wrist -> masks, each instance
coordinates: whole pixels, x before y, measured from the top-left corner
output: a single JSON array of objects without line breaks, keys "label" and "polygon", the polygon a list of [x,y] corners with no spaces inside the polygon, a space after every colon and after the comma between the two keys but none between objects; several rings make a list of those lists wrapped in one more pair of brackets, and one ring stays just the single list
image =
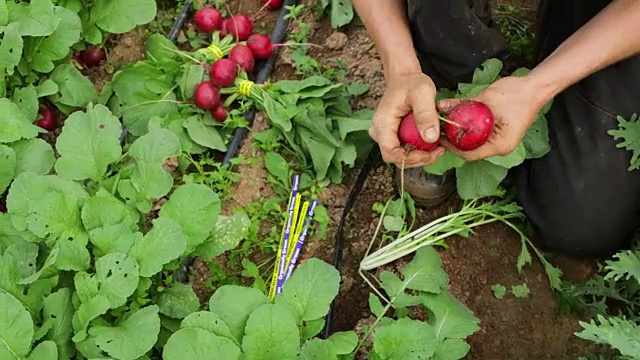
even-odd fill
[{"label": "wrist", "polygon": [[397,53],[386,56],[382,55],[383,71],[386,82],[387,81],[392,78],[409,74],[422,73],[422,70],[419,62],[417,56],[414,51],[408,51],[401,54]]}]

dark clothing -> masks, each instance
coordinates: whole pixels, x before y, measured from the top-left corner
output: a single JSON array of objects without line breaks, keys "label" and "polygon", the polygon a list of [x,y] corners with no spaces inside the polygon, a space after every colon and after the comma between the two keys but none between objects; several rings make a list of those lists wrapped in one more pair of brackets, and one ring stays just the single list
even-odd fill
[{"label": "dark clothing", "polygon": [[[616,148],[616,141],[606,132],[617,127],[617,114],[627,118],[640,110],[640,57],[634,57],[611,66],[583,80],[557,96],[547,115],[551,148],[547,155],[539,159],[529,160],[512,171],[518,199],[543,242],[552,250],[575,256],[607,256],[626,245],[640,224],[640,171],[627,172],[631,155],[627,150]],[[503,59],[508,46],[497,30],[488,27],[475,13],[470,5],[479,4],[479,0],[408,0],[407,11],[415,47],[419,55],[424,72],[432,77],[438,86],[454,88],[457,82],[469,82],[474,69],[489,57],[497,57]],[[549,0],[540,5],[537,35],[536,58],[541,61],[566,39],[611,2],[604,0]]]}]

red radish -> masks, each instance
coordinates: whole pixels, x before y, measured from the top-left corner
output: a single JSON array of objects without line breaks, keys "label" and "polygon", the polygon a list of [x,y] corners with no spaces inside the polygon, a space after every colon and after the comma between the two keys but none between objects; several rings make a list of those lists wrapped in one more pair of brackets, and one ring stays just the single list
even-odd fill
[{"label": "red radish", "polygon": [[55,130],[57,128],[57,124],[55,114],[53,110],[46,107],[44,107],[39,110],[39,115],[42,117],[38,119],[37,124],[40,127],[46,130],[51,131]]},{"label": "red radish", "polygon": [[228,25],[228,19],[224,19],[222,22],[220,30],[220,34],[219,34],[221,39],[227,36],[228,34],[228,29],[227,31]]},{"label": "red radish", "polygon": [[203,81],[196,87],[194,95],[194,100],[197,106],[203,109],[209,110],[215,108],[219,103],[220,99],[220,95],[218,89],[209,81]]},{"label": "red radish", "polygon": [[448,122],[444,122],[444,130],[446,138],[457,148],[463,151],[473,150],[486,143],[493,131],[495,124],[494,115],[487,105],[478,101],[469,100],[461,103],[454,108],[448,115]]},{"label": "red radish", "polygon": [[212,84],[220,88],[223,88],[231,86],[237,76],[238,70],[238,64],[233,61],[229,59],[224,58],[216,61],[211,67],[210,72],[210,76]]},{"label": "red radish", "polygon": [[228,112],[224,105],[220,103],[212,111],[212,115],[216,120],[221,121],[221,122],[226,120],[228,116]]},{"label": "red radish", "polygon": [[277,10],[281,8],[283,4],[283,0],[261,0],[261,3],[265,6],[271,10]]},{"label": "red radish", "polygon": [[223,20],[221,13],[217,10],[213,8],[202,8],[195,13],[194,18],[195,24],[199,31],[206,33],[211,33],[221,28]]},{"label": "red radish", "polygon": [[236,41],[245,41],[253,32],[253,24],[251,20],[248,16],[244,15],[233,15],[228,19],[224,25],[226,31],[225,33],[231,34]]},{"label": "red radish", "polygon": [[106,58],[106,54],[103,48],[96,47],[90,45],[84,50],[80,54],[80,58],[83,64],[89,67],[95,67],[99,65]]},{"label": "red radish", "polygon": [[0,203],[0,213],[6,213],[7,211],[6,205],[4,203]]},{"label": "red radish", "polygon": [[255,61],[254,56],[252,52],[248,46],[241,44],[236,44],[231,50],[229,54],[229,59],[233,61],[239,65],[244,71],[248,73],[252,72],[254,67]]},{"label": "red radish", "polygon": [[426,151],[432,151],[437,147],[439,143],[439,139],[433,143],[428,143],[423,140],[418,130],[413,113],[409,113],[406,117],[403,118],[399,127],[398,135],[401,142],[412,145],[419,150]]},{"label": "red radish", "polygon": [[78,54],[73,54],[71,57],[72,62],[75,67],[80,70],[84,69],[83,68],[83,64],[81,59]]},{"label": "red radish", "polygon": [[273,46],[270,39],[266,36],[262,34],[253,34],[248,37],[247,41],[247,45],[253,54],[254,57],[258,59],[266,59],[270,58],[273,52]]}]

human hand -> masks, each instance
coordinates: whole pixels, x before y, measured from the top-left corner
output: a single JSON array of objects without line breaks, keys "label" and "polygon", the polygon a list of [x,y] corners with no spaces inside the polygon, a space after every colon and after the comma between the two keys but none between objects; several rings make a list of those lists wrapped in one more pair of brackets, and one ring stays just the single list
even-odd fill
[{"label": "human hand", "polygon": [[[514,151],[536,118],[541,109],[549,99],[545,96],[544,92],[540,91],[533,80],[525,76],[510,76],[498,80],[470,100],[474,100],[482,102],[488,106],[494,114],[495,122],[495,127],[487,142],[481,146],[471,151],[462,151],[456,148],[443,138],[441,142],[448,150],[468,161],[478,160],[498,155],[507,155]],[[438,110],[446,115],[459,103],[469,99],[446,99],[438,102],[437,106]]]},{"label": "human hand", "polygon": [[379,144],[382,156],[385,162],[395,164],[407,168],[432,165],[445,150],[441,145],[432,151],[412,150],[408,153],[402,146],[398,137],[398,131],[402,118],[413,111],[418,129],[424,141],[430,143],[435,142],[440,136],[440,126],[435,104],[436,89],[432,80],[426,75],[420,72],[416,72],[389,77],[386,90],[372,119],[372,123],[369,132],[370,137]]}]

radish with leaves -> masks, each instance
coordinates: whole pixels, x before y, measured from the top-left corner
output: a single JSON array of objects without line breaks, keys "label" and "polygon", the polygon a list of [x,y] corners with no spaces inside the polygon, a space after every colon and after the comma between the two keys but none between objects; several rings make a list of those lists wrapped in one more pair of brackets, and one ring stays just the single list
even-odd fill
[{"label": "radish with leaves", "polygon": [[231,50],[229,54],[229,59],[233,61],[242,68],[245,72],[249,73],[253,71],[254,66],[255,62],[254,56],[252,52],[248,46],[241,44],[236,44]]},{"label": "radish with leaves", "polygon": [[213,118],[221,122],[226,120],[228,116],[228,111],[225,106],[221,103],[220,103],[211,111]]},{"label": "radish with leaves", "polygon": [[444,125],[444,132],[448,141],[459,150],[468,151],[475,149],[486,143],[494,129],[495,124],[494,115],[489,107],[485,104],[481,102],[472,100],[466,100],[457,105],[447,116],[448,118]]},{"label": "radish with leaves", "polygon": [[212,84],[220,88],[223,88],[231,86],[236,78],[238,73],[238,64],[233,61],[229,59],[224,58],[218,60],[211,66],[210,71],[210,76]]},{"label": "radish with leaves", "polygon": [[270,39],[266,36],[262,34],[253,34],[248,37],[246,42],[248,47],[252,52],[254,57],[258,59],[266,59],[270,58],[273,52],[274,47]]},{"label": "radish with leaves", "polygon": [[223,29],[225,34],[231,34],[236,41],[245,41],[252,34],[254,29],[252,21],[248,16],[240,14],[232,16],[223,23]]},{"label": "radish with leaves", "polygon": [[194,16],[194,20],[196,28],[200,31],[204,33],[211,33],[222,28],[223,18],[219,11],[213,8],[204,7],[196,12]]},{"label": "radish with leaves", "polygon": [[39,110],[40,117],[37,122],[37,125],[42,128],[49,131],[54,131],[57,127],[57,123],[55,113],[53,110],[47,107],[44,107]]},{"label": "radish with leaves", "polygon": [[439,143],[439,139],[433,143],[428,143],[423,140],[419,133],[415,119],[414,115],[412,112],[405,116],[402,120],[399,127],[398,136],[401,142],[407,144],[414,146],[416,149],[424,151],[432,151],[437,147]]},{"label": "radish with leaves", "polygon": [[209,81],[203,81],[196,87],[194,95],[194,99],[195,103],[198,107],[202,109],[209,110],[215,108],[219,104],[220,100],[220,94],[217,88]]},{"label": "radish with leaves", "polygon": [[106,54],[103,48],[93,46],[89,46],[84,50],[80,53],[79,57],[84,65],[90,67],[94,67],[99,66],[101,62],[106,58]]}]

